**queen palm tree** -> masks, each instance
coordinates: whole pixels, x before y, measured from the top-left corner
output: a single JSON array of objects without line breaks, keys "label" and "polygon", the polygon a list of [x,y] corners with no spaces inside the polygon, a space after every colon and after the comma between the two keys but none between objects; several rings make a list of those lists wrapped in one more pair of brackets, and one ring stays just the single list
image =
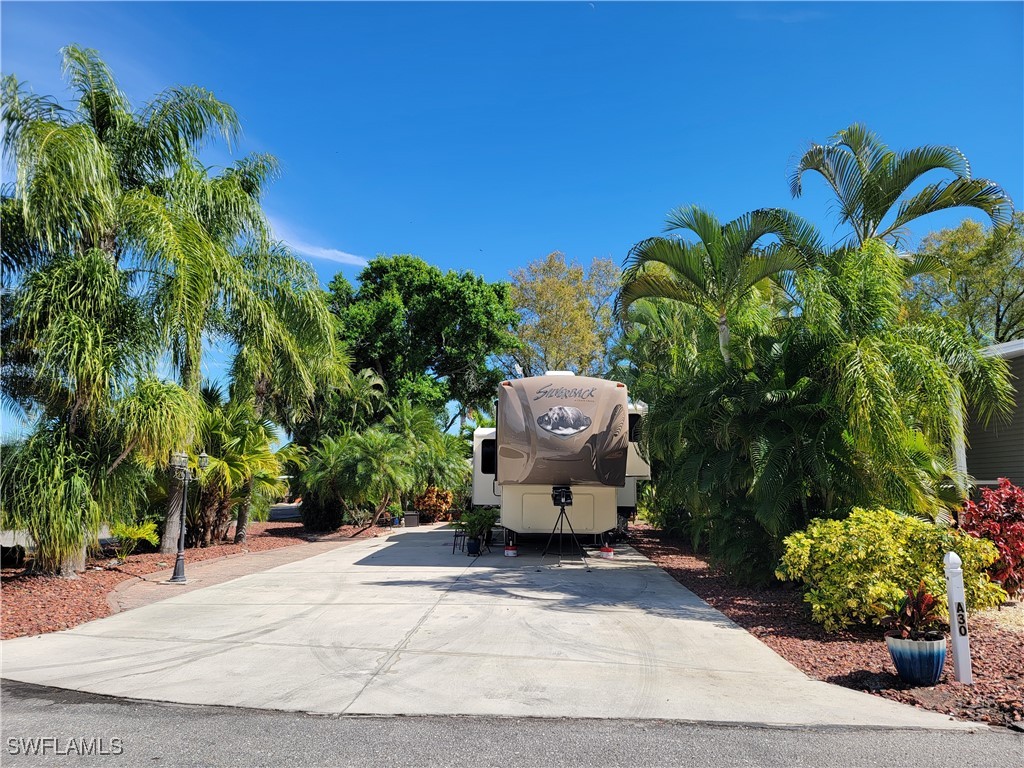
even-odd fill
[{"label": "queen palm tree", "polygon": [[[665,231],[691,231],[698,239],[693,243],[674,237],[655,237],[640,242],[631,250],[616,304],[620,317],[634,301],[643,298],[660,298],[676,300],[697,307],[717,324],[720,353],[726,364],[730,363],[730,318],[763,280],[812,262],[821,248],[814,229],[795,214],[781,209],[762,209],[748,213],[724,225],[710,212],[695,205],[676,209],[668,215]],[[763,244],[764,239],[774,237],[774,241]]]},{"label": "queen palm tree", "polygon": [[[231,246],[241,235],[261,236],[265,230],[258,204],[260,186],[273,170],[271,158],[247,158],[217,178],[209,178],[194,159],[199,147],[218,135],[230,143],[240,128],[234,111],[210,92],[195,86],[169,88],[135,111],[96,51],[72,45],[62,50],[65,74],[75,99],[69,108],[52,98],[36,96],[12,76],[3,77],[4,155],[13,162],[16,179],[14,196],[20,205],[26,238],[36,245],[5,261],[25,267],[67,253],[100,252],[116,266],[126,263],[160,322],[157,343],[170,350],[184,389],[194,393],[198,390],[202,336],[217,308],[247,294],[248,283],[244,265],[231,253]],[[180,483],[171,492],[162,551],[173,551],[180,501]]]},{"label": "queen palm tree", "polygon": [[[315,272],[310,265],[295,258],[283,244],[252,244],[241,252],[241,259],[248,277],[248,288],[235,297],[226,316],[225,332],[236,348],[231,369],[234,398],[249,401],[254,419],[262,421],[267,415],[288,426],[306,417],[317,391],[338,387],[349,377],[349,357],[338,345],[334,317],[329,309]],[[255,476],[245,482],[236,526],[235,543],[245,542]]]},{"label": "queen palm tree", "polygon": [[[856,123],[837,133],[827,144],[813,144],[799,160],[790,175],[791,192],[794,198],[801,196],[804,173],[810,171],[820,174],[835,194],[839,204],[840,220],[852,227],[855,245],[860,246],[870,239],[887,239],[897,244],[906,234],[906,227],[911,221],[933,212],[958,207],[973,207],[987,214],[996,226],[1008,223],[1012,214],[1012,202],[1004,190],[992,181],[972,178],[969,162],[964,154],[954,146],[927,145],[895,153],[864,125]],[[949,171],[955,178],[931,183],[910,197],[904,197],[912,185],[926,174],[938,170]]]}]

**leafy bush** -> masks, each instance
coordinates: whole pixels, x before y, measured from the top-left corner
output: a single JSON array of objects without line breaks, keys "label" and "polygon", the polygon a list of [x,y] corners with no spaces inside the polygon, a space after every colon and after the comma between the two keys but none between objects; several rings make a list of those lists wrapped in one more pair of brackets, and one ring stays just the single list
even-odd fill
[{"label": "leafy bush", "polygon": [[325,499],[307,490],[299,509],[304,527],[311,532],[327,532],[337,530],[343,523],[343,511],[339,503],[331,499]]},{"label": "leafy bush", "polygon": [[982,489],[980,502],[967,501],[961,517],[961,529],[974,537],[982,537],[992,542],[1000,555],[990,569],[993,579],[1001,583],[1004,590],[1011,596],[1017,595],[1024,581],[1024,489],[1013,485],[1007,478],[1000,478],[997,489]]},{"label": "leafy bush", "polygon": [[453,492],[430,485],[425,492],[414,500],[415,509],[420,512],[420,522],[425,523],[433,522],[451,509],[453,498]]},{"label": "leafy bush", "polygon": [[962,559],[968,611],[997,606],[1006,599],[1006,593],[989,579],[985,569],[997,559],[998,553],[993,543],[882,508],[869,510],[856,507],[845,520],[813,520],[805,531],[792,534],[784,540],[784,554],[776,575],[782,579],[803,581],[806,586],[805,599],[811,606],[812,618],[831,632],[856,623],[878,623],[887,614],[892,612],[905,594],[906,585],[923,581],[927,590],[933,594],[945,594],[945,585],[942,561],[945,552],[955,551]]},{"label": "leafy bush", "polygon": [[127,523],[119,522],[111,526],[110,532],[116,542],[116,558],[123,563],[135,551],[140,542],[146,542],[155,547],[159,542],[156,523],[152,520],[141,523]]}]

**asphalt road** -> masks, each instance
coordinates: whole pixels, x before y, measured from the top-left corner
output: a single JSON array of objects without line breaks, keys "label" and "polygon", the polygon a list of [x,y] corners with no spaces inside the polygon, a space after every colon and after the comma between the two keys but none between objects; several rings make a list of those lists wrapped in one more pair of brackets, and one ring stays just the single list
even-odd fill
[{"label": "asphalt road", "polygon": [[[566,766],[780,766],[845,766],[1001,768],[1024,765],[1024,734],[980,727],[976,732],[837,727],[783,728],[664,721],[449,717],[339,717],[215,707],[168,705],[125,700],[4,681],[2,685],[2,745],[0,763],[5,766],[256,766],[446,766],[541,766],[555,768]],[[79,755],[83,745],[109,754]]]}]

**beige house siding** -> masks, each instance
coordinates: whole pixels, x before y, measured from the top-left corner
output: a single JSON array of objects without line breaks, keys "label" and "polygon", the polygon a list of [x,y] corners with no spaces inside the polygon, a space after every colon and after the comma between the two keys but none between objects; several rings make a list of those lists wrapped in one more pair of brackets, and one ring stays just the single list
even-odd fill
[{"label": "beige house siding", "polygon": [[968,473],[981,484],[994,483],[999,477],[1007,477],[1016,485],[1024,487],[1024,353],[1007,359],[1013,378],[1013,383],[1016,389],[1016,402],[1010,421],[1004,423],[993,420],[987,428],[981,426],[972,413],[968,418],[967,431],[968,448],[966,453]]}]

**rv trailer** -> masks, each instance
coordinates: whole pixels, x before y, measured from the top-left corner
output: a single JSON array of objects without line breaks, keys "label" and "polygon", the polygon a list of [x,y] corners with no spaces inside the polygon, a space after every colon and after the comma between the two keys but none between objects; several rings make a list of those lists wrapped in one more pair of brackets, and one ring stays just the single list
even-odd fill
[{"label": "rv trailer", "polygon": [[650,469],[637,450],[640,423],[645,406],[629,403],[625,385],[612,381],[552,371],[545,375],[505,381],[499,386],[496,407],[496,428],[475,430],[473,437],[473,505],[500,507],[500,523],[511,540],[518,534],[550,534],[561,510],[552,503],[552,489],[566,486],[572,490],[572,503],[565,509],[574,532],[598,537],[624,529],[627,519],[636,513],[636,480],[650,478]]}]

